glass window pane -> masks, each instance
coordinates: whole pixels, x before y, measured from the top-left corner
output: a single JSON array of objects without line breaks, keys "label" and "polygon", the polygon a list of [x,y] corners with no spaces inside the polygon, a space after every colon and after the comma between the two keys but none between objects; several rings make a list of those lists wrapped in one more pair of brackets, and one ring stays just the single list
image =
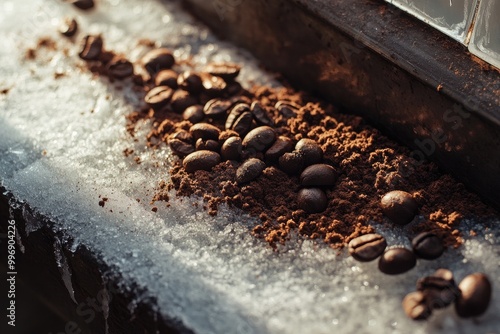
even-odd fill
[{"label": "glass window pane", "polygon": [[479,9],[471,41],[469,46],[469,50],[476,55],[499,68],[500,68],[500,1],[496,0],[482,0]]}]

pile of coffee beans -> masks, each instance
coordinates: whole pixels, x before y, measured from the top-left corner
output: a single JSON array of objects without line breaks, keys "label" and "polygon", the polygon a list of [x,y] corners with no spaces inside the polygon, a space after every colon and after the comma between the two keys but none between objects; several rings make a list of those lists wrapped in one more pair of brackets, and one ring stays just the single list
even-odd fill
[{"label": "pile of coffee beans", "polygon": [[490,282],[486,275],[479,273],[470,274],[463,279],[457,287],[452,272],[447,269],[438,269],[435,273],[430,276],[424,277],[418,280],[416,286],[416,291],[410,293],[403,299],[402,306],[407,316],[415,320],[424,320],[430,317],[434,310],[444,308],[454,303],[456,312],[459,316],[464,318],[477,317],[483,314],[487,309],[490,302],[492,291],[492,287]]}]

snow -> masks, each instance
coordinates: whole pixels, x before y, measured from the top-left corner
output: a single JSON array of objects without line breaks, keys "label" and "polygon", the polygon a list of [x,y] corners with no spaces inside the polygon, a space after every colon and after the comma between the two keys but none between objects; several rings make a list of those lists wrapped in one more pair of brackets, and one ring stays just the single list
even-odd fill
[{"label": "snow", "polygon": [[[462,224],[467,240],[462,248],[448,251],[437,261],[419,261],[417,267],[406,274],[394,277],[381,274],[374,263],[360,264],[342,252],[296,237],[278,252],[274,252],[262,241],[249,234],[254,218],[224,207],[215,218],[195,206],[200,200],[172,197],[170,208],[158,203],[158,213],[152,213],[150,202],[155,186],[168,176],[168,165],[174,159],[166,147],[154,153],[146,150],[144,141],[134,142],[125,131],[125,117],[138,103],[136,95],[127,88],[118,90],[105,81],[77,69],[76,46],[56,34],[59,21],[65,15],[78,15],[81,30],[103,34],[106,45],[136,60],[144,50],[136,44],[141,37],[156,40],[175,50],[178,59],[186,59],[191,53],[199,64],[212,60],[231,60],[245,64],[242,76],[246,85],[255,82],[277,85],[272,76],[258,67],[258,63],[247,53],[217,39],[206,28],[184,12],[177,2],[130,0],[101,1],[98,11],[86,16],[58,0],[3,0],[0,4],[0,89],[10,88],[9,94],[0,95],[0,180],[16,197],[56,222],[54,227],[69,238],[61,240],[61,246],[74,251],[83,244],[109,264],[122,279],[122,286],[137,286],[143,293],[129,306],[132,310],[140,300],[155,296],[161,313],[177,318],[197,333],[431,333],[463,333],[496,331],[500,326],[500,221],[491,222],[488,229],[471,221]],[[404,315],[400,304],[404,295],[413,290],[417,279],[440,267],[451,268],[458,280],[475,271],[485,272],[494,283],[494,296],[488,312],[476,322],[457,318],[451,308],[438,312],[427,322],[413,322]],[[40,50],[36,61],[23,60],[23,53],[42,36],[51,36],[58,43],[58,51]],[[72,295],[71,275],[59,246],[55,245],[63,280]],[[395,230],[380,230],[391,244],[408,242]],[[133,148],[143,161],[140,165],[122,154],[125,148]],[[30,224],[28,231],[34,234],[39,227],[31,212],[26,212]],[[98,206],[99,196],[109,198],[104,208]],[[148,126],[144,123],[137,138],[143,138]],[[479,232],[477,236],[469,237],[467,231],[473,228]],[[61,49],[69,47],[70,57],[63,56]],[[66,75],[56,80],[53,75],[57,71]],[[159,162],[162,168],[152,168]]]}]

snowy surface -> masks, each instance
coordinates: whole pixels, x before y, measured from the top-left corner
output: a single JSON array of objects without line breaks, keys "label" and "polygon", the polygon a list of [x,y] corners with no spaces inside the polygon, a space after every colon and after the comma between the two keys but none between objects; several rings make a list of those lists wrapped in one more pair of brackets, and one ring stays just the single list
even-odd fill
[{"label": "snowy surface", "polygon": [[[0,95],[0,181],[16,196],[57,222],[56,227],[75,239],[69,245],[67,239],[55,246],[61,271],[68,293],[72,294],[71,276],[59,247],[63,244],[75,251],[82,243],[98,254],[122,276],[124,285],[135,283],[147,292],[141,297],[156,296],[161,312],[180,319],[188,327],[200,333],[498,333],[500,326],[500,222],[493,222],[488,230],[471,222],[462,224],[464,232],[473,228],[481,234],[468,238],[463,248],[447,251],[438,261],[420,261],[415,269],[404,275],[392,277],[379,273],[375,263],[359,264],[342,252],[338,253],[321,244],[294,240],[278,252],[273,252],[267,245],[251,236],[248,229],[252,224],[251,219],[231,210],[222,209],[217,217],[210,217],[203,211],[193,206],[194,199],[173,200],[170,208],[160,205],[158,213],[152,213],[149,201],[159,180],[166,178],[171,157],[166,147],[154,154],[145,150],[143,141],[135,142],[125,133],[125,116],[137,102],[134,94],[127,90],[117,90],[107,82],[76,70],[75,46],[55,33],[62,15],[78,13],[61,0],[1,0],[0,8],[0,89],[10,88],[9,94]],[[90,15],[77,14],[83,31],[103,32],[106,46],[125,53],[135,61],[143,50],[135,45],[141,37],[157,40],[174,49],[180,59],[192,54],[200,62],[216,58],[245,63],[244,82],[272,80],[247,54],[216,40],[208,30],[183,13],[178,4],[139,0],[102,0],[98,11]],[[400,305],[403,296],[413,290],[417,278],[432,273],[437,267],[447,267],[454,271],[458,280],[475,271],[486,272],[494,283],[494,297],[488,312],[475,322],[457,318],[452,308],[436,313],[429,322],[415,323],[405,317]],[[58,43],[58,51],[40,50],[35,61],[22,60],[24,52],[43,36],[52,36]],[[390,244],[408,243],[397,230],[383,230]],[[121,152],[126,148],[134,148],[144,163],[139,165]],[[99,206],[99,195],[110,198],[104,209]],[[70,51],[70,57],[65,57],[61,51],[66,46]],[[162,169],[151,168],[156,162],[165,163]],[[66,74],[56,81],[54,72]],[[33,225],[28,228],[32,234],[39,226]]]}]

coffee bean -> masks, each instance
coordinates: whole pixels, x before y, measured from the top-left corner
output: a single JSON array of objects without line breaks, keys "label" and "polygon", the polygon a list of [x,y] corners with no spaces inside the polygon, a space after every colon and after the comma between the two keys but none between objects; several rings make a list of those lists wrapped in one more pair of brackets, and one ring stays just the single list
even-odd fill
[{"label": "coffee bean", "polygon": [[384,273],[390,275],[396,275],[401,274],[408,271],[413,268],[416,264],[416,258],[413,252],[403,247],[395,247],[389,249],[384,252],[379,261],[378,266],[379,270]]},{"label": "coffee bean", "polygon": [[327,197],[324,191],[318,188],[304,188],[299,191],[297,198],[298,207],[308,213],[318,213],[322,212],[327,209],[328,203]]},{"label": "coffee bean", "polygon": [[411,194],[403,191],[396,190],[388,193],[383,196],[381,200],[381,207],[384,214],[389,219],[394,223],[398,225],[405,225],[411,222],[417,213],[418,209],[418,206],[416,202],[413,198]]},{"label": "coffee bean", "polygon": [[103,46],[103,41],[101,36],[88,35],[83,38],[80,49],[79,57],[84,60],[97,60],[102,52]]},{"label": "coffee bean", "polygon": [[272,146],[272,145],[276,139],[276,134],[274,130],[270,127],[266,126],[262,126],[256,128],[252,130],[244,137],[243,142],[243,147],[246,149],[251,150],[255,152],[261,152],[267,149]]},{"label": "coffee bean", "polygon": [[219,151],[219,145],[218,141],[210,139],[206,140],[204,140],[201,138],[199,138],[196,142],[195,148],[197,149],[195,150],[207,150],[217,152]]},{"label": "coffee bean", "polygon": [[166,86],[161,86],[153,88],[149,91],[145,97],[145,101],[152,109],[158,110],[168,104],[171,99],[173,95],[173,91],[170,87]]},{"label": "coffee bean", "polygon": [[328,186],[333,186],[337,179],[337,173],[333,167],[329,165],[325,164],[315,164],[306,168],[302,173],[300,177],[300,182],[302,186],[315,186],[319,187]]},{"label": "coffee bean", "polygon": [[157,73],[164,69],[170,69],[175,63],[175,59],[169,49],[163,48],[159,48],[150,51],[143,56],[140,61],[143,65],[150,75],[154,76]]},{"label": "coffee bean", "polygon": [[198,170],[202,170],[209,171],[214,167],[220,162],[220,155],[216,152],[205,150],[201,150],[192,153],[185,157],[183,161],[183,165],[187,173],[192,173]]},{"label": "coffee bean", "polygon": [[253,118],[252,114],[250,112],[246,112],[239,116],[238,118],[233,125],[232,130],[236,132],[242,137],[246,135],[249,131],[251,129]]},{"label": "coffee bean", "polygon": [[171,89],[176,89],[178,88],[177,81],[178,75],[175,71],[167,69],[168,70],[162,70],[156,75],[155,80],[155,85],[158,86],[167,86],[173,88]]},{"label": "coffee bean", "polygon": [[227,95],[232,96],[236,95],[241,93],[242,89],[243,89],[240,83],[236,81],[231,81],[227,83],[225,91]]},{"label": "coffee bean", "polygon": [[187,92],[183,90],[179,90],[175,91],[172,97],[171,104],[173,110],[178,113],[182,113],[189,107],[198,104],[198,99]]},{"label": "coffee bean", "polygon": [[215,126],[211,124],[207,123],[198,123],[192,126],[191,126],[190,130],[189,130],[194,139],[197,140],[201,138],[205,140],[211,139],[214,140],[218,140],[219,134],[220,134],[220,130]]},{"label": "coffee bean", "polygon": [[377,258],[382,255],[387,245],[386,241],[384,237],[378,234],[373,233],[360,236],[350,241],[348,246],[348,250],[351,256],[358,261],[364,262],[368,262],[373,260]]},{"label": "coffee bean", "polygon": [[487,309],[491,300],[492,288],[491,283],[486,275],[482,273],[475,273],[465,277],[459,284],[460,295],[455,302],[455,309],[458,315],[464,318],[481,316]]},{"label": "coffee bean", "polygon": [[418,291],[423,291],[426,295],[427,305],[432,309],[438,309],[443,308],[451,304],[457,297],[460,293],[454,281],[452,272],[446,269],[439,269],[432,275],[419,279],[416,286]]},{"label": "coffee bean", "polygon": [[185,71],[178,76],[177,84],[179,88],[189,92],[190,93],[195,95],[200,93],[203,89],[202,81],[201,77],[197,74],[190,71]]},{"label": "coffee bean", "polygon": [[415,291],[417,292],[412,292],[407,295],[403,300],[402,304],[404,311],[408,317],[414,320],[424,320],[430,317],[432,311],[429,307],[426,300],[426,295],[420,291]]},{"label": "coffee bean", "polygon": [[238,184],[247,183],[259,177],[262,173],[266,166],[264,162],[260,160],[255,158],[250,158],[252,159],[247,160],[237,169],[236,174],[236,180]]},{"label": "coffee bean", "polygon": [[267,111],[258,101],[254,101],[251,106],[250,109],[257,123],[257,124],[262,125],[273,126],[274,122],[272,121],[271,117]]},{"label": "coffee bean", "polygon": [[250,107],[248,104],[244,103],[238,103],[231,108],[228,116],[225,123],[225,128],[228,129],[233,129],[234,125],[237,120],[243,113],[248,112],[250,111]]},{"label": "coffee bean", "polygon": [[185,130],[181,130],[179,131],[178,131],[172,135],[172,138],[177,139],[178,139],[187,143],[191,143],[193,142],[193,138],[191,134],[187,131]]},{"label": "coffee bean", "polygon": [[241,68],[241,66],[235,64],[229,63],[212,63],[205,67],[204,71],[212,75],[223,78],[224,80],[229,81],[233,80],[239,75]]},{"label": "coffee bean", "polygon": [[321,163],[323,156],[323,152],[320,146],[315,140],[305,138],[298,141],[295,147],[295,150],[303,153],[305,166]]},{"label": "coffee bean", "polygon": [[174,154],[180,157],[184,157],[194,152],[195,150],[194,146],[188,143],[178,139],[168,139],[168,144]]},{"label": "coffee bean", "polygon": [[123,79],[132,76],[134,73],[134,68],[132,63],[126,59],[121,57],[114,57],[107,66],[108,71],[111,76],[117,79]]},{"label": "coffee bean", "polygon": [[94,7],[95,5],[94,0],[71,0],[71,3],[76,7],[83,10],[88,10]]},{"label": "coffee bean", "polygon": [[73,18],[65,18],[60,27],[59,28],[59,32],[63,35],[67,37],[71,37],[75,35],[78,29],[78,25],[77,21]]},{"label": "coffee bean", "polygon": [[283,154],[279,159],[279,165],[280,169],[289,175],[295,175],[301,173],[303,169],[304,165],[304,158],[301,152],[295,151]]},{"label": "coffee bean", "polygon": [[216,97],[221,96],[228,85],[226,83],[222,78],[206,73],[202,75],[202,84],[205,91],[209,96]]},{"label": "coffee bean", "polygon": [[210,118],[217,119],[221,118],[226,116],[228,111],[232,104],[233,103],[227,100],[216,99],[212,99],[206,103],[203,110],[206,116]]},{"label": "coffee bean", "polygon": [[240,159],[242,152],[242,142],[241,138],[237,137],[229,137],[223,144],[221,150],[221,156],[223,160],[236,160],[236,161]]},{"label": "coffee bean", "polygon": [[188,107],[183,113],[183,119],[189,121],[194,124],[198,123],[203,121],[205,115],[203,111],[203,107],[200,105],[195,105]]},{"label": "coffee bean", "polygon": [[279,112],[281,114],[287,118],[289,118],[295,116],[297,112],[300,108],[300,106],[292,102],[288,101],[278,101],[275,105],[275,107]]},{"label": "coffee bean", "polygon": [[413,250],[416,256],[423,259],[432,260],[437,258],[441,256],[444,251],[444,247],[442,241],[439,237],[432,233],[428,232],[423,232],[418,235],[412,240],[412,244]]},{"label": "coffee bean", "polygon": [[280,157],[284,154],[292,151],[294,147],[293,141],[289,137],[279,136],[276,140],[272,146],[265,152],[265,158],[267,162],[274,164],[278,163]]}]

